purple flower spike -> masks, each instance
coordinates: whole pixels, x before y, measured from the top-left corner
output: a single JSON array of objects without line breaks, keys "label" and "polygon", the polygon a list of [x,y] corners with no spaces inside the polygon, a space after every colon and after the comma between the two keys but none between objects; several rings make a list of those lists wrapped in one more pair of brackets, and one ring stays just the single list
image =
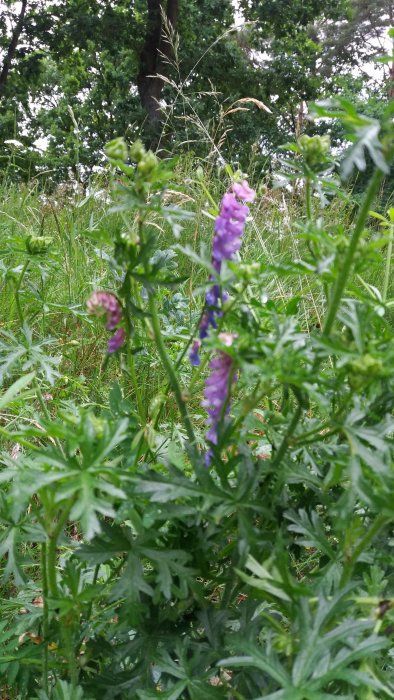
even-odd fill
[{"label": "purple flower spike", "polygon": [[[255,193],[245,180],[241,183],[233,183],[232,192],[227,192],[222,199],[219,216],[215,219],[215,233],[212,246],[212,264],[216,272],[220,274],[223,260],[233,260],[235,255],[240,249],[247,216],[249,212],[248,207],[238,201],[237,197],[246,202],[252,202],[255,197]],[[202,317],[199,328],[199,338],[202,340],[208,336],[209,327],[217,328],[216,320],[221,314],[221,307],[228,297],[227,293],[222,291],[219,285],[215,284],[206,293],[205,303],[207,307]]]},{"label": "purple flower spike", "polygon": [[[97,291],[92,293],[87,302],[87,306],[89,313],[99,316],[106,315],[106,329],[111,331],[115,329],[121,321],[122,317],[122,308],[116,296],[112,293],[101,291]],[[126,334],[124,328],[118,328],[112,337],[108,339],[107,353],[115,353],[124,343]]]},{"label": "purple flower spike", "polygon": [[248,184],[246,180],[245,180],[240,183],[234,183],[232,187],[233,193],[240,199],[246,202],[250,203],[254,201],[256,193]]},{"label": "purple flower spike", "polygon": [[113,336],[108,340],[107,349],[107,353],[113,353],[117,351],[124,343],[126,335],[124,328],[118,328]]},{"label": "purple flower spike", "polygon": [[221,294],[219,285],[214,285],[207,291],[205,300],[207,306],[212,306],[217,307]]},{"label": "purple flower spike", "polygon": [[118,300],[114,294],[102,291],[97,291],[92,293],[87,302],[87,307],[90,314],[101,315],[106,314],[107,318],[106,326],[107,330],[112,330],[120,323],[122,316],[122,310]]},{"label": "purple flower spike", "polygon": [[[213,444],[217,446],[218,440],[218,429],[221,419],[228,414],[230,407],[229,397],[231,386],[236,380],[236,375],[234,371],[233,357],[221,350],[218,355],[212,359],[209,365],[211,373],[206,380],[204,394],[204,399],[201,405],[207,409],[208,415],[207,423],[209,428],[205,438]],[[232,334],[220,334],[220,338],[228,346],[232,344],[233,338]],[[205,456],[206,466],[209,466],[212,456],[212,452],[210,449]]]},{"label": "purple flower spike", "polygon": [[210,310],[206,310],[203,316],[200,323],[199,330],[199,336],[201,340],[202,340],[208,336],[208,331],[210,326],[217,329],[217,325],[215,316],[215,312]]},{"label": "purple flower spike", "polygon": [[190,362],[193,366],[199,366],[201,362],[201,358],[200,357],[199,352],[201,345],[201,341],[199,340],[195,340],[192,345],[191,350],[189,354],[189,358]]}]

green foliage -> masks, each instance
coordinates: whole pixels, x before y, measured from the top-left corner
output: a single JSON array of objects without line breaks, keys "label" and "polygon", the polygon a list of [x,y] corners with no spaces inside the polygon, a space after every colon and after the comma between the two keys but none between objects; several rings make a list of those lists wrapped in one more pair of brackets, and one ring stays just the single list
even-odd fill
[{"label": "green foliage", "polygon": [[[246,25],[234,29],[235,9],[230,0],[179,0],[176,27],[163,26],[165,44],[172,46],[158,73],[163,74],[160,96],[161,114],[161,135],[155,139],[155,145],[165,152],[177,152],[191,147],[198,156],[233,158],[246,168],[253,148],[255,166],[267,168],[264,158],[283,142],[299,135],[305,128],[304,102],[324,96],[333,87],[341,89],[337,74],[340,66],[348,70],[350,50],[360,47],[358,31],[365,26],[367,12],[359,1],[353,22],[355,36],[348,32],[349,4],[346,0],[328,3],[317,0],[305,2],[239,2]],[[0,135],[8,144],[1,157],[2,169],[13,179],[24,179],[46,172],[52,181],[59,181],[71,172],[76,180],[85,180],[93,168],[104,164],[102,153],[105,143],[123,134],[130,140],[140,134],[149,141],[150,129],[138,90],[142,48],[149,29],[148,4],[142,0],[135,1],[81,0],[50,2],[36,0],[28,3],[23,28],[12,62],[0,108]],[[18,13],[18,3],[10,2],[0,12],[0,22],[5,30],[0,41],[0,55],[3,60],[10,44]],[[383,2],[375,0],[367,29],[371,34],[383,32],[384,24],[377,19]],[[339,40],[332,34],[336,27],[341,31]],[[336,52],[340,42],[345,48]]]},{"label": "green foliage", "polygon": [[[353,142],[344,162],[344,171],[364,166],[366,149],[374,161],[374,173],[354,221],[345,218],[354,203],[333,176],[335,164],[326,136],[301,136],[281,160],[282,178],[300,204],[278,217],[278,204],[292,206],[271,190],[251,212],[242,257],[224,261],[219,271],[208,254],[220,190],[245,177],[226,167],[217,186],[146,150],[142,143],[118,139],[107,145],[112,192],[109,211],[88,195],[62,212],[52,206],[51,248],[25,249],[30,236],[46,237],[41,219],[3,223],[9,234],[1,273],[11,314],[2,338],[0,553],[3,585],[0,660],[6,691],[27,700],[74,700],[140,698],[322,700],[326,698],[384,699],[394,697],[391,645],[394,595],[392,545],[394,355],[391,287],[371,277],[382,266],[381,250],[392,237],[392,210],[385,216],[370,210],[394,152],[390,111],[379,126],[342,101],[338,106],[316,105],[318,114],[339,119]],[[230,355],[238,378],[220,418],[210,468],[205,467],[204,412],[200,405],[207,365],[218,351]],[[124,342],[106,354],[102,319],[90,319],[81,305],[93,289],[103,289],[122,311],[114,327],[124,330]],[[200,322],[204,295],[213,282],[227,293],[216,327],[203,342],[201,364],[191,369],[187,356]],[[62,294],[52,288],[56,274],[68,281]],[[232,347],[225,344],[222,331],[232,334]],[[78,374],[83,360],[87,382]],[[55,267],[64,252],[64,270]]]}]

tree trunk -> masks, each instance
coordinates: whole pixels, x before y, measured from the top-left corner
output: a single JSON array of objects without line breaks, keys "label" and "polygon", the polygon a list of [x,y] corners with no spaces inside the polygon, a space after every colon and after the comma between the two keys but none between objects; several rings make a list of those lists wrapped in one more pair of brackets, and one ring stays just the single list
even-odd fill
[{"label": "tree trunk", "polygon": [[[140,56],[140,69],[137,78],[137,85],[141,103],[146,111],[153,138],[159,132],[162,119],[161,107],[159,102],[161,97],[164,81],[156,74],[165,72],[163,59],[171,55],[171,45],[162,34],[161,0],[147,0],[148,13],[147,30],[143,47]],[[176,26],[179,4],[179,0],[167,0],[165,12],[165,16],[172,27]]]},{"label": "tree trunk", "polygon": [[22,0],[21,9],[18,20],[15,26],[12,36],[4,61],[2,69],[0,73],[0,98],[4,94],[8,76],[11,66],[12,61],[14,57],[20,36],[22,32],[26,10],[28,0]]}]

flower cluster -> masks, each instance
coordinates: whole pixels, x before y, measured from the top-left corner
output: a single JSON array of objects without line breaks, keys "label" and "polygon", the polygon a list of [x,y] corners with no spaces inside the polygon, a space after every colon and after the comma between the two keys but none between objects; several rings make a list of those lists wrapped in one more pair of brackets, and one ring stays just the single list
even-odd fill
[{"label": "flower cluster", "polygon": [[[254,201],[255,193],[249,186],[247,181],[232,184],[231,191],[226,193],[223,197],[221,204],[219,216],[215,219],[215,233],[212,248],[212,263],[216,272],[220,274],[222,262],[226,260],[232,260],[240,248],[246,220],[249,210],[247,206],[241,203],[238,199],[248,203]],[[199,336],[201,340],[207,337],[210,327],[217,328],[216,320],[221,314],[220,307],[226,300],[227,294],[223,292],[218,284],[214,284],[206,293],[205,304],[205,310],[199,326]],[[192,349],[189,358],[192,364],[196,366],[200,364],[199,352]]]},{"label": "flower cluster", "polygon": [[[208,410],[208,424],[209,428],[205,438],[216,446],[218,442],[218,428],[221,420],[228,414],[230,407],[230,390],[232,385],[236,380],[236,374],[234,368],[234,362],[232,357],[224,351],[220,351],[211,361],[209,365],[211,372],[205,381],[204,399],[201,405]],[[225,345],[229,346],[232,344],[234,336],[228,333],[221,333],[219,337]],[[212,450],[209,449],[205,457],[205,465],[209,466],[212,456]]]},{"label": "flower cluster", "polygon": [[[92,293],[87,302],[87,306],[89,313],[100,316],[106,315],[106,328],[110,331],[114,330],[118,325],[122,318],[122,308],[116,296],[111,293],[103,291],[97,291]],[[124,328],[118,328],[112,337],[108,341],[108,345],[107,349],[108,353],[114,353],[123,345],[125,338],[125,332]]]}]

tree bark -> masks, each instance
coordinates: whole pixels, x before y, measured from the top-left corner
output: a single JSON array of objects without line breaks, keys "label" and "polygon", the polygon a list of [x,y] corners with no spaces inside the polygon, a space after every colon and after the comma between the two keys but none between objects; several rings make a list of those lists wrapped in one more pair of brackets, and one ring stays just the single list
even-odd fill
[{"label": "tree bark", "polygon": [[0,73],[0,99],[5,91],[7,81],[13,58],[15,54],[19,39],[23,29],[26,10],[28,0],[22,0],[21,9],[18,20],[15,26],[12,36],[4,61],[2,69]]},{"label": "tree bark", "polygon": [[[163,34],[160,0],[147,0],[148,15],[146,36],[140,55],[140,69],[137,78],[137,85],[141,103],[147,113],[148,121],[152,131],[157,134],[161,124],[162,116],[160,101],[164,83],[162,78],[158,77],[158,73],[164,74],[165,69],[163,59],[171,55],[171,46]],[[176,26],[179,6],[179,0],[167,0],[165,10],[165,16],[173,28]]]}]

